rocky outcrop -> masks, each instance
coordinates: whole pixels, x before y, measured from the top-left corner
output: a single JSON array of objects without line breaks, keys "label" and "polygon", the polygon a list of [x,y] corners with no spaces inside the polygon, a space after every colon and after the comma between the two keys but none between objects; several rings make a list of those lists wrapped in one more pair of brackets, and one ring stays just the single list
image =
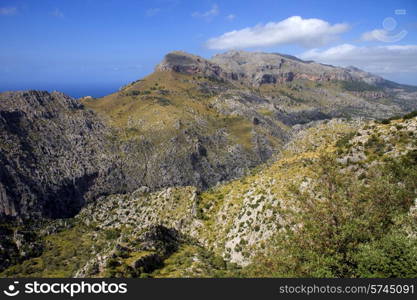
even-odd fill
[{"label": "rocky outcrop", "polygon": [[183,241],[179,232],[174,229],[165,227],[161,225],[153,225],[144,228],[142,233],[127,244],[116,243],[112,250],[107,249],[100,254],[98,253],[79,270],[76,272],[75,277],[107,276],[112,277],[139,277],[143,274],[150,273],[163,266],[163,261],[178,250]]},{"label": "rocky outcrop", "polygon": [[273,53],[268,53],[237,51],[230,51],[223,54],[218,54],[211,59],[211,62],[218,64],[227,74],[245,74],[245,76],[238,76],[250,84],[256,86],[264,84],[273,84],[277,83],[290,82],[297,79],[304,79],[312,81],[350,80],[363,80],[366,73],[358,69],[351,69],[337,68],[332,66],[320,64],[313,62],[303,61],[294,57]]},{"label": "rocky outcrop", "polygon": [[194,74],[198,74],[203,75],[214,78],[220,78],[225,76],[220,66],[209,61],[201,57],[179,51],[174,51],[166,55],[161,63],[156,66],[156,71],[173,71],[175,72],[193,75]]}]

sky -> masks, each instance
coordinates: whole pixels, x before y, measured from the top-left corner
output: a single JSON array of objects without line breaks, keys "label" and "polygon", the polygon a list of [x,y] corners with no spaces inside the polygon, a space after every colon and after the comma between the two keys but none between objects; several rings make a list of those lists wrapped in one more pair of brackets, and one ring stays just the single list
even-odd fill
[{"label": "sky", "polygon": [[167,52],[181,50],[208,58],[216,54],[234,49],[280,53],[294,55],[303,59],[341,66],[355,66],[397,82],[417,85],[417,0],[385,0],[375,1],[357,0],[341,1],[259,0],[253,1],[231,0],[224,1],[160,0],[0,0],[0,91],[36,89],[62,91],[74,97],[89,96],[99,97],[117,91],[121,86],[150,74]]}]

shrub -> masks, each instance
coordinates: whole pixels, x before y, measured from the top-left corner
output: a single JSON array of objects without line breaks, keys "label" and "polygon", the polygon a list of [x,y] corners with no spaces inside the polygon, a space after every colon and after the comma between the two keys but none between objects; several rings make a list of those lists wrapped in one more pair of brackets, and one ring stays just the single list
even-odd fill
[{"label": "shrub", "polygon": [[105,236],[105,239],[108,240],[114,240],[118,238],[119,238],[120,235],[120,231],[116,229],[109,229],[104,232]]},{"label": "shrub", "polygon": [[416,117],[417,117],[417,110],[412,112],[411,112],[403,116],[404,121],[406,119],[410,119]]},{"label": "shrub", "polygon": [[157,97],[159,98],[156,98],[156,102],[160,105],[163,106],[167,106],[172,104],[170,100],[166,98],[161,97]]},{"label": "shrub", "polygon": [[341,82],[342,88],[343,88],[348,91],[354,91],[358,92],[369,91],[378,91],[382,90],[382,89],[376,86],[371,85],[366,83],[362,81],[343,81]]},{"label": "shrub", "polygon": [[360,245],[358,253],[355,253],[354,260],[357,265],[357,277],[392,277],[396,278],[415,277],[417,273],[417,241],[414,237],[410,239],[404,232],[393,231],[380,239],[367,244]]},{"label": "shrub", "polygon": [[336,143],[336,147],[341,148],[346,148],[349,144],[350,140],[355,136],[355,133],[353,132],[343,135]]}]

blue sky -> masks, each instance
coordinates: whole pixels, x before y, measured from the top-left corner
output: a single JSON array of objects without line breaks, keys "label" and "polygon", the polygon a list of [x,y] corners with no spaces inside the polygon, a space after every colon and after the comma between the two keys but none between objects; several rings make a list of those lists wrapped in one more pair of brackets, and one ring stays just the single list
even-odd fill
[{"label": "blue sky", "polygon": [[278,52],[338,65],[354,65],[399,82],[417,85],[417,1],[364,1],[290,1],[268,0],[246,1],[238,0],[216,1],[160,0],[148,1],[117,0],[0,0],[0,90],[31,89],[59,90],[76,97],[87,95],[100,96],[116,91],[120,86],[149,74],[166,53],[173,50],[182,50],[208,58],[215,54],[232,49],[242,49],[254,51]]}]

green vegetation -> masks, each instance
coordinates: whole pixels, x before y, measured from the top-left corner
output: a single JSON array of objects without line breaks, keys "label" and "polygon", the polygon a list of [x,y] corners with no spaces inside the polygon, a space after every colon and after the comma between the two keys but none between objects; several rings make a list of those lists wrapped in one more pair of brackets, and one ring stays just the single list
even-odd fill
[{"label": "green vegetation", "polygon": [[405,120],[407,119],[411,119],[415,117],[417,117],[417,111],[412,111],[414,112],[411,112],[407,114],[406,114],[401,118]]},{"label": "green vegetation", "polygon": [[417,116],[417,111],[413,111],[409,113],[402,116],[395,116],[385,119],[381,120],[380,123],[383,124],[389,124],[394,120],[406,120],[411,119]]},{"label": "green vegetation", "polygon": [[29,259],[20,264],[11,267],[0,273],[0,277],[70,277],[92,257],[92,248],[93,244],[98,250],[106,241],[102,236],[94,240],[92,234],[93,229],[82,225],[78,225],[69,229],[63,230],[61,232],[44,237],[44,249],[42,254],[38,257]]},{"label": "green vegetation", "polygon": [[371,85],[366,83],[367,82],[359,81],[340,81],[342,88],[348,91],[360,92],[369,91],[381,91],[382,89],[376,86]]},{"label": "green vegetation", "polygon": [[355,136],[355,132],[349,132],[342,136],[336,143],[336,147],[340,148],[344,148],[348,147],[350,140]]},{"label": "green vegetation", "polygon": [[276,236],[269,255],[261,255],[256,258],[253,264],[244,271],[246,276],[315,277],[417,277],[417,263],[416,256],[417,238],[410,236],[404,228],[407,222],[416,230],[417,221],[407,214],[417,195],[417,156],[415,151],[401,157],[388,160],[385,164],[369,168],[367,179],[359,180],[352,171],[340,172],[341,167],[332,157],[324,156],[319,159],[316,182],[312,190],[301,191],[294,185],[289,192],[296,200],[302,211],[294,217],[302,227],[291,227]]}]

